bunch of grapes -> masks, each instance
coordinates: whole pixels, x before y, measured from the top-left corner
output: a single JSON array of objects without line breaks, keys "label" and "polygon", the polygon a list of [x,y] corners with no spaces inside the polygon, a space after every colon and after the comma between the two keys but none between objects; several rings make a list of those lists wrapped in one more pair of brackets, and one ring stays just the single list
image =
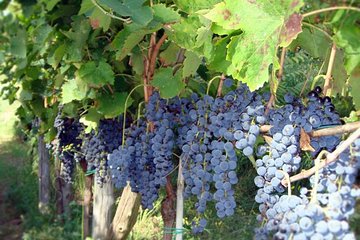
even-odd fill
[{"label": "bunch of grapes", "polygon": [[[321,88],[317,87],[309,93],[307,105],[303,105],[300,100],[296,100],[290,95],[285,96],[286,105],[281,108],[270,111],[270,123],[273,127],[269,130],[271,138],[267,146],[268,154],[256,161],[258,175],[255,179],[255,183],[259,188],[255,199],[259,204],[260,214],[257,219],[265,222],[264,226],[256,231],[256,239],[268,239],[272,235],[274,239],[315,239],[355,239],[349,229],[348,220],[350,215],[354,212],[355,200],[359,195],[359,190],[354,189],[353,186],[359,166],[359,159],[355,157],[349,160],[349,155],[356,156],[358,148],[353,147],[352,154],[348,151],[343,152],[337,161],[327,166],[319,171],[319,182],[315,183],[315,176],[310,177],[311,186],[316,190],[311,191],[304,187],[300,189],[300,196],[288,195],[282,195],[285,189],[281,182],[288,174],[297,172],[301,166],[300,131],[308,132],[332,125],[341,125],[340,119],[331,102],[330,98],[320,96]],[[340,136],[327,136],[313,139],[309,143],[314,148],[312,155],[316,156],[321,150],[333,151],[340,142]]]},{"label": "bunch of grapes", "polygon": [[[200,97],[194,93],[191,97],[191,101],[183,106],[183,110],[184,114],[180,118],[184,124],[179,129],[179,144],[182,150],[181,159],[183,167],[183,173],[185,181],[185,198],[194,195],[197,199],[196,210],[201,217],[206,209],[207,202],[215,200],[217,213],[219,218],[233,215],[236,206],[233,187],[238,181],[236,172],[237,164],[236,148],[240,149],[247,156],[253,155],[253,147],[260,130],[258,123],[265,123],[264,110],[262,102],[262,98],[258,95],[249,91],[246,85],[241,85],[237,90],[228,92],[224,97],[213,98],[207,95]],[[194,223],[193,230],[195,233],[203,231],[207,223],[206,219],[201,218],[198,223]]]},{"label": "bunch of grapes", "polygon": [[108,170],[107,155],[117,148],[122,144],[123,124],[123,117],[121,114],[119,117],[112,119],[108,119],[100,120],[99,126],[97,130],[93,130],[89,133],[84,135],[82,144],[81,151],[83,158],[87,163],[87,167],[88,171],[96,170],[95,175],[97,183],[101,185],[106,179],[107,174]]},{"label": "bunch of grapes", "polygon": [[82,141],[80,136],[83,130],[83,126],[81,124],[78,120],[65,117],[62,117],[62,112],[60,106],[58,114],[55,119],[54,126],[56,128],[57,132],[55,139],[52,144],[52,148],[55,156],[59,158],[63,165],[62,172],[61,170],[62,176],[66,182],[72,182],[72,176],[75,166],[75,164],[78,159],[78,155],[81,150]]},{"label": "bunch of grapes", "polygon": [[171,111],[172,102],[174,106],[178,104],[179,99],[171,99],[168,104],[165,100],[160,98],[159,94],[155,92],[150,98],[144,113],[145,118],[141,118],[134,124],[125,130],[126,140],[123,145],[114,150],[108,157],[108,163],[110,167],[113,183],[118,187],[124,187],[129,180],[132,191],[140,193],[142,197],[141,202],[143,207],[150,209],[153,207],[153,203],[158,197],[158,192],[161,186],[165,186],[166,182],[166,177],[170,174],[173,169],[173,165],[172,161],[175,144],[175,135],[174,131],[176,111]]}]

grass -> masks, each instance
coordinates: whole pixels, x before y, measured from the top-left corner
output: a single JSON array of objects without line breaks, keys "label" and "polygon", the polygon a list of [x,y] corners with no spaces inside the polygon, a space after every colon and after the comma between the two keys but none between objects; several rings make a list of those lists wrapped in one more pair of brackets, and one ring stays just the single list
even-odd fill
[{"label": "grass", "polygon": [[3,100],[0,100],[0,134],[1,132],[0,139],[0,143],[8,141],[13,139],[15,135],[15,130],[14,125],[16,121],[15,113],[19,103],[15,102],[15,103],[10,105],[7,101]]}]

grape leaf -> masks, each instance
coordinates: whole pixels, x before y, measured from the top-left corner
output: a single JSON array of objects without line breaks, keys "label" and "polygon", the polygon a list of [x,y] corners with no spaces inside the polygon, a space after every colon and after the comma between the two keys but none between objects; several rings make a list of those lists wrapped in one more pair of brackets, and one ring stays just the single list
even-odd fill
[{"label": "grape leaf", "polygon": [[161,68],[157,70],[156,69],[153,80],[151,81],[151,85],[158,88],[160,92],[161,97],[164,98],[170,98],[174,97],[179,94],[182,89],[184,89],[185,85],[182,80],[181,77],[181,73],[179,70],[174,76],[171,68]]},{"label": "grape leaf", "polygon": [[68,54],[67,60],[71,62],[80,62],[82,59],[84,53],[83,52],[84,47],[86,46],[86,42],[88,38],[91,28],[88,20],[84,18],[79,16],[75,16],[72,23],[72,29],[68,31],[62,31],[63,34],[71,40],[71,41],[67,48],[67,56]]},{"label": "grape leaf", "polygon": [[211,22],[206,19],[202,21],[198,15],[191,15],[186,18],[182,18],[181,21],[173,25],[171,31],[167,29],[167,33],[170,39],[174,42],[181,47],[192,51],[196,53],[200,56],[204,56],[209,59],[211,58],[212,48],[213,50],[212,41],[213,34],[211,31]]},{"label": "grape leaf", "polygon": [[304,28],[302,32],[298,35],[297,39],[293,41],[292,46],[293,48],[299,46],[308,52],[312,57],[325,59],[328,51],[331,46],[332,42],[331,39],[327,38],[323,33],[315,29],[314,30],[312,29]]},{"label": "grape leaf", "polygon": [[32,33],[34,37],[33,42],[34,40],[34,44],[33,48],[35,51],[39,51],[40,49],[40,53],[43,54],[47,48],[43,47],[47,45],[45,44],[47,40],[50,36],[50,34],[53,30],[54,29],[50,26],[46,24],[42,24],[44,25],[39,25],[34,31],[34,33]]},{"label": "grape leaf", "polygon": [[[98,104],[97,111],[102,114],[107,118],[113,118],[118,116],[124,112],[125,110],[125,102],[128,95],[125,91],[120,93],[118,92],[113,95],[103,94],[98,97]],[[133,103],[133,99],[131,98],[130,97],[126,105],[128,108]]]},{"label": "grape leaf", "polygon": [[85,98],[86,96],[86,91],[82,91],[78,86],[75,80],[73,79],[64,83],[62,87],[62,96],[61,103],[64,104],[72,102],[74,100],[81,100]]},{"label": "grape leaf", "polygon": [[79,121],[85,125],[86,126],[85,133],[87,133],[91,132],[92,129],[97,129],[99,122],[102,117],[103,116],[99,113],[97,111],[95,108],[90,108],[86,114],[81,117]]},{"label": "grape leaf", "polygon": [[214,8],[204,15],[206,17],[224,29],[235,30],[241,29],[244,32],[238,37],[232,37],[228,47],[226,59],[232,63],[233,69],[229,72],[235,79],[240,79],[248,84],[252,91],[262,86],[268,79],[268,66],[272,63],[277,66],[277,59],[276,52],[277,46],[288,46],[301,30],[302,16],[294,13],[299,11],[304,2],[296,0],[290,0],[279,2],[269,2],[268,0],[250,1],[236,1],[226,0],[223,2],[216,4]]},{"label": "grape leaf", "polygon": [[169,65],[176,63],[177,59],[180,49],[177,45],[171,42],[165,50],[160,53],[159,57],[162,64]]},{"label": "grape leaf", "polygon": [[109,46],[108,48],[112,50],[116,51],[116,57],[119,61],[125,58],[138,43],[143,39],[146,34],[153,32],[153,30],[148,29],[144,29],[140,26],[135,24],[132,24],[125,26],[123,30],[122,30],[117,34],[112,42]]},{"label": "grape leaf", "polygon": [[112,70],[111,66],[107,63],[103,61],[96,63],[94,61],[90,61],[80,66],[82,67],[76,72],[76,76],[78,80],[85,82],[88,86],[97,88],[100,87],[104,86],[106,84],[113,84],[114,82],[114,73]]},{"label": "grape leaf", "polygon": [[359,110],[360,108],[360,96],[359,92],[360,86],[360,69],[358,68],[356,68],[351,74],[349,80],[349,84],[351,88],[350,91],[353,98],[354,103],[357,110]]},{"label": "grape leaf", "polygon": [[145,1],[147,0],[121,0],[123,1],[117,0],[100,0],[99,3],[105,5],[113,11],[119,15],[124,16],[129,16],[132,20],[133,22],[142,26],[146,26],[153,18],[153,14],[152,9],[148,6],[144,6]]},{"label": "grape leaf", "polygon": [[152,8],[154,12],[154,19],[162,23],[166,23],[175,22],[179,21],[181,16],[180,15],[178,12],[171,8],[166,7],[166,5],[164,4],[154,4]]},{"label": "grape leaf", "polygon": [[342,27],[337,31],[335,35],[334,40],[338,47],[344,48],[345,52],[345,67],[347,71],[350,74],[359,64],[360,66],[360,29],[355,27],[353,26],[355,25],[347,25]]},{"label": "grape leaf", "polygon": [[176,6],[183,11],[190,14],[190,13],[194,13],[202,9],[208,9],[212,8],[215,4],[219,3],[221,0],[195,0],[197,1],[191,0],[175,0]]},{"label": "grape leaf", "polygon": [[10,50],[11,54],[17,57],[22,58],[26,58],[27,51],[26,46],[26,31],[20,28],[18,28],[15,36],[11,38]]},{"label": "grape leaf", "polygon": [[55,70],[62,59],[65,53],[66,49],[66,45],[64,44],[61,45],[56,47],[49,55],[47,59],[47,61]]},{"label": "grape leaf", "polygon": [[111,22],[111,17],[108,16],[103,13],[100,9],[96,8],[95,8],[90,16],[90,22],[93,29],[101,28],[105,31],[107,31],[109,29]]},{"label": "grape leaf", "polygon": [[202,61],[202,59],[196,54],[190,51],[186,51],[185,53],[185,57],[182,76],[184,78],[188,77],[195,74]]}]

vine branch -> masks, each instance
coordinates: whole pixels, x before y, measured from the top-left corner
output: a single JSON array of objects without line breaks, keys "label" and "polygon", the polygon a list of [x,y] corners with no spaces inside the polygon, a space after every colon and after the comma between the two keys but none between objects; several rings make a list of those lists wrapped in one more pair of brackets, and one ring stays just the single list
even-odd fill
[{"label": "vine branch", "polygon": [[331,49],[331,51],[328,65],[327,72],[325,78],[325,82],[323,90],[323,94],[327,96],[328,96],[328,92],[331,88],[331,86],[330,82],[332,77],[331,76],[332,71],[335,59],[336,53],[336,45],[334,42]]},{"label": "vine branch", "polygon": [[[360,128],[359,128],[354,132],[344,141],[331,153],[326,154],[326,158],[324,160],[320,161],[318,165],[300,173],[290,177],[290,183],[306,178],[310,177],[312,175],[318,170],[323,168],[336,161],[339,155],[349,147],[356,139],[360,137]],[[283,180],[282,183],[285,187],[286,186],[288,182],[285,180]]]},{"label": "vine branch", "polygon": [[[308,135],[311,137],[316,137],[329,136],[339,134],[348,133],[353,132],[359,128],[360,128],[360,122],[352,122],[354,123],[349,123],[339,126],[331,127],[323,129],[316,130],[309,133]],[[260,127],[260,132],[262,133],[266,133],[270,130],[272,126],[270,125],[264,125]]]},{"label": "vine branch", "polygon": [[350,10],[360,12],[360,8],[348,6],[337,6],[333,7],[330,7],[316,10],[303,14],[302,13],[303,18],[307,17],[321,13],[330,11],[339,10]]}]

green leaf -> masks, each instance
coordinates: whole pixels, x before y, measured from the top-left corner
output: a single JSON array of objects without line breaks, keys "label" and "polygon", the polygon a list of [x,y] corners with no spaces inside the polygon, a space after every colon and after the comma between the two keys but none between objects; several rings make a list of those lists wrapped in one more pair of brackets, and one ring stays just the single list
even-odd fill
[{"label": "green leaf", "polygon": [[181,73],[178,71],[174,76],[171,68],[161,68],[157,70],[156,69],[153,80],[152,79],[151,84],[159,89],[161,97],[164,98],[170,98],[174,97],[180,93],[180,91],[184,89],[185,85],[182,80],[181,77]]},{"label": "green leaf", "polygon": [[297,38],[292,44],[293,47],[297,47],[299,46],[303,49],[307,51],[312,57],[325,59],[328,52],[329,48],[331,48],[332,41],[328,38],[321,32],[315,29],[314,30],[312,29],[304,28],[302,33],[299,34]]},{"label": "green leaf", "polygon": [[77,16],[73,18],[72,27],[72,29],[66,32],[62,31],[63,34],[68,37],[71,41],[67,48],[67,56],[68,54],[67,60],[71,62],[79,62],[82,60],[84,52],[83,50],[86,45],[86,42],[89,36],[89,35],[91,28],[88,20],[82,17],[78,16]]},{"label": "green leaf", "polygon": [[[102,114],[107,118],[113,118],[118,116],[124,112],[125,110],[125,102],[128,94],[125,92],[118,93],[118,92],[113,95],[103,94],[98,97],[98,104],[97,111]],[[127,105],[128,108],[133,103],[133,99],[131,98],[130,97],[126,105]]]},{"label": "green leaf", "polygon": [[109,29],[111,22],[111,17],[104,14],[100,9],[96,8],[95,8],[90,16],[90,22],[93,29],[101,28],[105,31],[107,31]]},{"label": "green leaf", "polygon": [[159,57],[162,64],[169,65],[174,64],[176,63],[177,59],[180,49],[177,45],[172,42],[167,46],[167,48],[160,53]]},{"label": "green leaf", "polygon": [[124,1],[116,0],[99,0],[98,2],[102,5],[104,5],[111,9],[113,11],[122,16],[129,16],[131,15],[131,11],[128,6],[127,6],[122,2]]},{"label": "green leaf", "polygon": [[141,75],[143,74],[144,68],[144,61],[142,53],[140,48],[139,47],[135,47],[132,52],[131,54],[131,58],[130,62],[133,70],[136,74]]},{"label": "green leaf", "polygon": [[171,26],[173,31],[167,30],[168,35],[171,40],[181,47],[192,51],[196,53],[200,56],[204,56],[207,58],[211,58],[211,55],[213,47],[212,40],[213,34],[210,29],[211,29],[211,22],[206,19],[202,19],[197,15],[191,15],[186,18],[182,18],[181,21]]},{"label": "green leaf", "polygon": [[198,11],[199,10],[205,9],[209,9],[213,7],[216,4],[222,1],[220,0],[195,0],[197,1],[191,0],[175,0],[176,6],[183,11],[190,14],[190,13],[194,13]]},{"label": "green leaf", "polygon": [[234,71],[234,69],[229,69],[229,67],[233,66],[232,63],[225,58],[224,57],[227,53],[227,47],[229,39],[228,36],[227,38],[223,38],[214,44],[214,50],[213,57],[209,63],[208,65],[209,69],[218,72],[227,73],[225,74],[230,75],[232,74],[230,73]]},{"label": "green leaf", "polygon": [[79,15],[82,14],[90,15],[96,6],[93,4],[91,0],[82,0],[81,7],[78,13]]},{"label": "green leaf", "polygon": [[107,63],[103,61],[98,62],[100,63],[96,63],[93,61],[89,61],[81,66],[79,70],[76,73],[77,78],[82,81],[89,85],[87,86],[98,88],[103,86],[106,84],[113,84],[114,82],[114,73],[112,70],[111,66]]},{"label": "green leaf", "polygon": [[50,53],[47,59],[47,61],[54,69],[57,68],[58,65],[62,59],[66,51],[66,46],[67,45],[63,44],[59,46],[58,45],[54,51]]},{"label": "green leaf", "polygon": [[113,41],[110,46],[110,49],[116,51],[116,57],[119,61],[125,58],[138,43],[143,39],[145,35],[152,32],[152,31],[146,29],[142,29],[139,25],[131,24],[126,26],[125,25],[124,29],[119,32],[115,37]]},{"label": "green leaf", "polygon": [[131,13],[131,15],[130,16],[134,23],[136,23],[140,25],[145,26],[153,19],[153,14],[152,9],[148,6],[143,6],[146,1],[147,0],[124,0],[124,5],[127,6]]},{"label": "green leaf", "polygon": [[73,79],[74,80],[70,80],[64,83],[62,87],[62,97],[61,102],[62,104],[66,104],[71,102],[74,100],[81,100],[85,98],[87,94],[86,95],[86,91],[82,91],[78,86],[75,80]]},{"label": "green leaf", "polygon": [[88,127],[85,130],[86,133],[88,133],[92,131],[90,130],[97,129],[99,122],[102,117],[103,116],[99,113],[97,111],[95,108],[90,108],[86,114],[81,117],[79,121],[84,124],[84,125]]},{"label": "green leaf", "polygon": [[26,31],[20,28],[18,28],[15,36],[11,38],[11,42],[10,49],[11,54],[15,56],[16,57],[22,58],[26,58],[27,53],[26,46],[27,46],[26,41]]},{"label": "green leaf", "polygon": [[119,1],[121,0],[100,0],[99,3],[106,6],[116,13],[121,16],[129,16],[132,20],[133,22],[142,26],[146,26],[153,18],[153,14],[152,9],[148,6],[144,6],[145,1],[147,0],[125,0]]},{"label": "green leaf", "polygon": [[359,64],[360,66],[360,29],[354,25],[348,25],[341,27],[336,33],[334,39],[337,46],[343,48],[345,51],[345,67],[348,73],[351,73]]},{"label": "green leaf", "polygon": [[178,12],[171,8],[166,7],[166,5],[164,4],[154,4],[152,8],[154,12],[154,19],[162,23],[166,23],[175,22],[179,21],[181,16],[180,15]]},{"label": "green leaf", "polygon": [[255,1],[236,1],[226,0],[217,5],[204,16],[211,20],[223,29],[236,30],[240,29],[244,32],[240,36],[232,37],[229,44],[226,58],[233,66],[230,72],[233,77],[240,80],[240,79],[248,84],[252,91],[262,86],[268,79],[268,68],[271,63],[278,67],[277,61],[276,50],[278,46],[288,46],[301,30],[301,15],[294,14],[303,5],[303,1],[294,0],[290,0],[279,2],[273,2],[269,3],[267,0]]},{"label": "green leaf", "polygon": [[185,54],[185,58],[184,62],[183,71],[182,77],[185,78],[195,74],[202,61],[202,59],[196,54],[190,51],[186,51]]},{"label": "green leaf", "polygon": [[45,2],[46,3],[46,7],[47,11],[51,11],[56,5],[56,4],[60,2],[60,0],[48,0],[43,2]]},{"label": "green leaf", "polygon": [[46,48],[43,47],[45,46],[47,41],[50,36],[50,35],[53,30],[54,29],[50,26],[46,24],[45,24],[38,26],[33,33],[32,33],[34,37],[33,42],[34,40],[34,45],[33,49],[36,51],[39,51],[39,49],[41,53],[44,53],[46,49]]},{"label": "green leaf", "polygon": [[355,71],[353,71],[349,79],[349,86],[351,86],[351,87],[350,91],[354,101],[355,106],[357,110],[360,110],[360,96],[359,92],[360,86],[360,71],[358,67]]}]

